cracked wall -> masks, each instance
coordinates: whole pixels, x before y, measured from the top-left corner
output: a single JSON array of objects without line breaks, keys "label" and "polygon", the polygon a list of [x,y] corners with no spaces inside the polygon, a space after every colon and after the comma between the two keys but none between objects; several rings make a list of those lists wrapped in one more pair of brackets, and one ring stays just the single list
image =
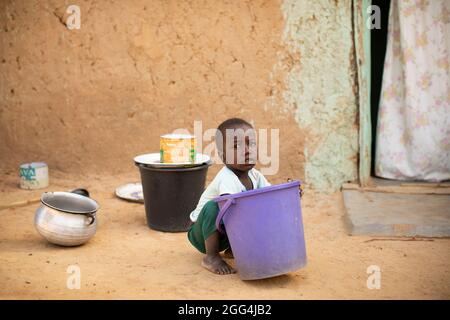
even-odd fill
[{"label": "cracked wall", "polygon": [[[341,181],[354,178],[356,168],[355,123],[356,104],[353,89],[350,1],[323,1],[301,0],[295,6],[289,1],[166,1],[63,1],[0,1],[0,167],[15,172],[20,163],[45,160],[51,168],[71,173],[90,173],[113,174],[136,170],[132,162],[135,155],[159,150],[159,135],[184,127],[192,131],[195,120],[202,120],[204,129],[213,128],[226,118],[236,116],[249,120],[258,128],[280,128],[280,172],[269,179],[274,182],[285,181],[287,177],[305,180],[313,186],[324,189],[335,189]],[[81,10],[81,30],[68,30],[65,25],[65,8],[70,4],[78,4]],[[209,178],[218,170],[216,166],[210,169]]]},{"label": "cracked wall", "polygon": [[281,7],[286,21],[283,37],[290,55],[300,56],[299,61],[286,77],[286,89],[284,93],[284,101],[295,108],[295,118],[299,125],[307,134],[305,141],[305,180],[313,187],[323,190],[336,190],[344,182],[353,180],[357,178],[358,136],[357,109],[357,95],[356,70],[354,54],[351,1],[303,0],[304,1],[286,0]]}]

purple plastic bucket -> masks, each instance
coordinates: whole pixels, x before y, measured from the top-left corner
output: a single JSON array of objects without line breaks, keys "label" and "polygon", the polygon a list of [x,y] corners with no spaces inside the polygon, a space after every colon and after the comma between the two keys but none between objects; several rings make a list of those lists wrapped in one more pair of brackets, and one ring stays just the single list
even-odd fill
[{"label": "purple plastic bucket", "polygon": [[215,199],[220,209],[216,222],[217,229],[222,233],[224,225],[232,249],[239,275],[242,280],[253,280],[271,277],[294,271],[306,265],[306,253],[299,192],[299,180],[287,183],[281,184],[235,194],[221,196]]}]

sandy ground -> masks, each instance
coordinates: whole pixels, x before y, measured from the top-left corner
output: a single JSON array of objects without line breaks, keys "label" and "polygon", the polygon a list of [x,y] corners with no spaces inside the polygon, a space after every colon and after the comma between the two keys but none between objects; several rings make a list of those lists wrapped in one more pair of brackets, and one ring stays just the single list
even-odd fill
[{"label": "sandy ground", "polygon": [[[52,171],[50,191],[65,190],[83,186],[89,189],[93,198],[99,201],[101,208],[98,214],[99,228],[94,238],[83,246],[72,248],[57,247],[46,242],[34,229],[33,219],[38,203],[0,211],[0,299],[154,299],[158,298],[167,299],[318,299],[386,299],[401,298],[414,299],[450,299],[450,239],[394,239],[363,237],[351,237],[346,234],[343,222],[344,211],[341,194],[319,195],[307,190],[303,203],[303,210],[308,256],[308,266],[294,273],[260,281],[241,281],[237,275],[217,276],[202,269],[200,265],[201,255],[194,250],[187,241],[185,233],[164,233],[151,230],[146,225],[143,205],[130,203],[115,198],[113,191],[119,184],[139,180],[136,173],[106,179],[96,175],[67,178],[64,173]],[[0,187],[0,204],[40,196],[42,191],[27,191],[18,189],[16,172],[3,172]],[[371,265],[378,265],[381,269],[381,288],[370,290],[366,287],[367,269]],[[67,289],[67,267],[76,264],[81,269],[81,289]]]}]

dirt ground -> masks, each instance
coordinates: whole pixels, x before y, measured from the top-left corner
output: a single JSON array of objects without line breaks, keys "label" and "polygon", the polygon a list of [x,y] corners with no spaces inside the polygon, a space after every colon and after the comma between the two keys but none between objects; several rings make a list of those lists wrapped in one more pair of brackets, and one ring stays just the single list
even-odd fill
[{"label": "dirt ground", "polygon": [[[302,203],[308,255],[308,266],[299,271],[275,278],[257,281],[241,281],[237,275],[218,276],[204,270],[200,265],[201,255],[192,248],[186,239],[186,233],[164,233],[151,230],[146,225],[143,205],[130,203],[117,199],[112,192],[118,185],[140,179],[136,173],[106,178],[94,175],[74,177],[55,171],[51,171],[51,185],[47,190],[66,190],[83,186],[90,190],[92,196],[102,206],[98,213],[99,227],[96,236],[83,246],[71,248],[57,247],[46,242],[34,229],[33,219],[38,203],[0,211],[0,299],[7,299],[189,299],[364,299],[393,299],[397,298],[416,299],[450,299],[450,239],[395,239],[347,236],[343,221],[344,211],[341,194],[322,195],[307,190]],[[3,178],[0,184],[0,204],[38,197],[42,191],[25,191],[17,187],[17,172],[1,171]],[[74,264],[79,265],[81,272],[81,289],[67,289],[67,267]],[[378,265],[381,269],[381,289],[367,289],[367,268],[371,265]]]}]

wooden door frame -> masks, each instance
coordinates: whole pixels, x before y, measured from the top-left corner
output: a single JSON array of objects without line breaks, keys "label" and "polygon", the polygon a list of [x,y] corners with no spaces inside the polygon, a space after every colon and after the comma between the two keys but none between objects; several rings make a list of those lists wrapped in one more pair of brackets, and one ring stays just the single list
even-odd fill
[{"label": "wooden door frame", "polygon": [[370,29],[367,25],[370,11],[371,0],[352,0],[354,40],[357,75],[357,94],[359,121],[359,150],[358,173],[358,180],[361,187],[370,185],[371,163],[371,144],[372,140],[371,127],[371,107],[370,103],[371,85],[371,42]]}]

